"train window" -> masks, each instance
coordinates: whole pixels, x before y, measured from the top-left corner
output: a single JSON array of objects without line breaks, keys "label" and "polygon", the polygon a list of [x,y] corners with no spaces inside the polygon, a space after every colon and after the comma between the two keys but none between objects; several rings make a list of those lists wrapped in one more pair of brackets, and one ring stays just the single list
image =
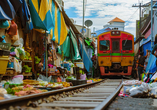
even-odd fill
[{"label": "train window", "polygon": [[132,40],[123,40],[122,43],[122,49],[125,50],[132,50]]},{"label": "train window", "polygon": [[100,51],[105,51],[110,49],[110,41],[108,40],[101,40],[100,43]]}]

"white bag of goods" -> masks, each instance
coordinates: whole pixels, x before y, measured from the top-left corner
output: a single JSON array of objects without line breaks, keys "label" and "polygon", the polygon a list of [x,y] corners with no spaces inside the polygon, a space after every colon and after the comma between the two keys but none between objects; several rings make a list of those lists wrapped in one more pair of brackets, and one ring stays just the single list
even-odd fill
[{"label": "white bag of goods", "polygon": [[14,84],[22,84],[23,82],[23,75],[17,75],[13,77],[12,82]]},{"label": "white bag of goods", "polygon": [[149,96],[155,98],[153,97],[157,98],[157,87],[154,87],[154,89],[153,87],[149,93]]},{"label": "white bag of goods", "polygon": [[123,82],[123,85],[127,85],[125,86],[130,85],[141,85],[142,83],[142,81],[134,80],[127,80]]},{"label": "white bag of goods", "polygon": [[123,94],[125,94],[129,95],[129,90],[133,87],[129,86],[123,86]]},{"label": "white bag of goods", "polygon": [[131,88],[129,91],[131,97],[138,97],[142,96],[143,92],[144,91],[139,90],[139,87],[133,87],[135,88]]}]

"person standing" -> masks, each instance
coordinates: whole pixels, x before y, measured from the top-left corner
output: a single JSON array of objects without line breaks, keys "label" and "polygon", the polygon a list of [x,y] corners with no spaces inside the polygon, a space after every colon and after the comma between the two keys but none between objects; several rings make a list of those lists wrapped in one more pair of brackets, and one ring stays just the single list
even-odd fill
[{"label": "person standing", "polygon": [[144,52],[140,52],[140,54],[137,62],[138,64],[138,72],[139,82],[141,79],[144,68],[145,59],[147,58],[148,54],[148,50],[146,50],[146,56],[142,56],[144,55]]}]

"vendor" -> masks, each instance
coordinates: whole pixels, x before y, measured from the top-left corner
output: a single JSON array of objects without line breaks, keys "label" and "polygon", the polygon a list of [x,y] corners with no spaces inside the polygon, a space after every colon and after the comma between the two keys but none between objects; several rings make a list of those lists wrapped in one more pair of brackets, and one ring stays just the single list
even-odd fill
[{"label": "vendor", "polygon": [[[157,53],[156,55],[157,49],[157,37],[155,37],[155,40],[152,52],[151,53],[157,58]],[[156,68],[157,66],[157,59],[156,60]],[[157,71],[157,68],[156,69]]]},{"label": "vendor", "polygon": [[148,54],[148,50],[146,50],[146,56],[142,56],[144,55],[144,52],[140,52],[140,53],[139,57],[137,61],[138,65],[138,70],[139,82],[141,79],[144,68],[145,59],[147,58]]}]

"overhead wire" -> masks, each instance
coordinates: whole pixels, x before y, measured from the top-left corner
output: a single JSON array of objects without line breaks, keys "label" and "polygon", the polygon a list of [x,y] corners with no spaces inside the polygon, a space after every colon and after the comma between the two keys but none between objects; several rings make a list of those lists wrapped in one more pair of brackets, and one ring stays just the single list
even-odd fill
[{"label": "overhead wire", "polygon": [[125,21],[129,21],[138,10],[140,8],[136,8],[138,9],[128,18],[129,19]]}]

